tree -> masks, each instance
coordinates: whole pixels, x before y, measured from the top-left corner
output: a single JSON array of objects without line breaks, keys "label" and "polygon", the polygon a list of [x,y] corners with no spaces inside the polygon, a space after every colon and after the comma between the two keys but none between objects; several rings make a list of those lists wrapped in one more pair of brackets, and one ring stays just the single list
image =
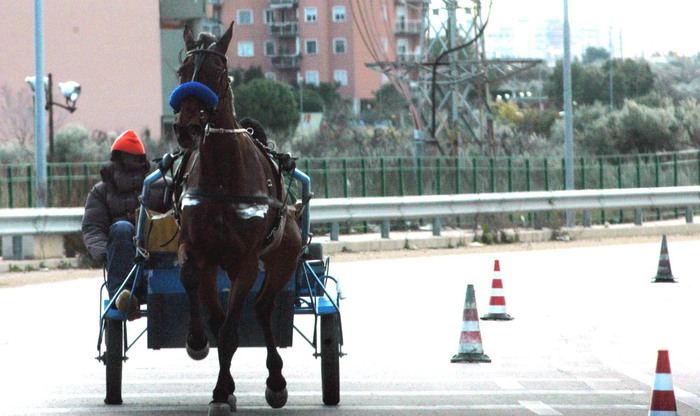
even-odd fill
[{"label": "tree", "polygon": [[582,56],[582,63],[585,65],[603,61],[607,61],[610,57],[609,51],[601,47],[589,47],[585,51]]},{"label": "tree", "polygon": [[264,126],[268,127],[274,131],[284,131],[294,127],[298,123],[300,115],[298,109],[298,105],[290,88],[285,84],[270,79],[258,78],[242,85],[234,91],[236,103],[236,112],[238,117],[251,117],[256,119]]},{"label": "tree", "polygon": [[235,89],[241,85],[250,82],[255,79],[259,79],[264,78],[264,73],[261,67],[257,66],[253,66],[245,69],[240,67],[229,70],[229,76],[233,77],[233,81],[232,86]]},{"label": "tree", "polygon": [[0,120],[0,142],[6,142],[15,144],[22,148],[33,146],[34,132],[34,127],[33,102],[32,97],[28,90],[13,91],[6,83],[0,89],[0,112],[3,116]]},{"label": "tree", "polygon": [[109,153],[109,149],[104,146],[100,147],[96,141],[90,139],[88,130],[81,125],[71,124],[57,133],[55,137],[55,143],[54,162],[73,162],[96,161],[101,161],[103,157]]},{"label": "tree", "polygon": [[[572,77],[572,100],[579,105],[590,105],[596,102],[609,103],[610,98],[609,83],[609,71],[612,64],[614,101],[616,107],[621,107],[626,99],[640,97],[650,93],[654,86],[654,76],[648,63],[644,60],[627,59],[623,60],[616,59],[606,62],[603,66],[585,65],[577,61],[572,62],[571,69]],[[563,64],[559,60],[545,87],[551,101],[559,108],[563,108]]]},{"label": "tree", "polygon": [[616,151],[621,154],[651,153],[665,151],[675,151],[682,147],[678,139],[682,133],[681,126],[674,116],[672,108],[652,108],[637,104],[633,101],[627,100],[622,110],[614,117],[612,132],[612,137],[615,142]]}]

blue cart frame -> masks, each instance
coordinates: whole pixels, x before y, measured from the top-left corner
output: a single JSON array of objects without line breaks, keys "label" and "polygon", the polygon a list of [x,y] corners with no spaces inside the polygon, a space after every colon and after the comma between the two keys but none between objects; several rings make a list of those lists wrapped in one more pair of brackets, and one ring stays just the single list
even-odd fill
[{"label": "blue cart frame", "polygon": [[[146,205],[151,185],[165,175],[165,169],[157,169],[145,179],[140,199],[141,203],[136,230],[137,262],[117,293],[129,287],[132,295],[147,288],[146,295],[138,309],[147,320],[147,326],[133,340],[129,340],[127,318],[132,311],[119,312],[114,305],[116,297],[109,299],[106,295],[106,277],[100,291],[100,312],[97,360],[104,362],[106,369],[106,404],[122,404],[122,366],[128,350],[147,332],[148,349],[173,348],[184,348],[189,314],[186,307],[187,296],[180,282],[176,253],[148,253],[144,248],[149,214]],[[322,400],[325,405],[337,405],[340,399],[339,376],[339,358],[344,355],[342,351],[343,339],[339,305],[342,295],[338,280],[329,275],[330,256],[323,258],[321,244],[311,244],[309,200],[312,196],[309,177],[299,169],[292,172],[292,179],[300,182],[302,200],[305,206],[301,218],[301,232],[305,245],[296,270],[285,289],[277,297],[272,322],[278,348],[291,347],[295,330],[314,350],[313,355],[321,358]],[[264,276],[262,270],[246,301],[239,329],[240,347],[265,347],[262,332],[255,318],[253,306]],[[312,315],[314,320],[313,332],[305,335],[294,323],[294,315]],[[229,280],[221,269],[218,276],[219,294],[223,306],[229,290]],[[210,345],[216,346],[216,338],[208,333]]]}]

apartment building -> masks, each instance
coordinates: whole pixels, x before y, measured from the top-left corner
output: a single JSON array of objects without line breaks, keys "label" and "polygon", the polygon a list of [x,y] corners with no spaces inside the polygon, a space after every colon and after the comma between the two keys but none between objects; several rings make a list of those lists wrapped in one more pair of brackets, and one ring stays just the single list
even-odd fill
[{"label": "apartment building", "polygon": [[367,67],[366,64],[378,61],[393,61],[418,52],[422,27],[423,1],[387,0],[238,0],[221,2],[221,20],[224,25],[235,20],[233,39],[229,52],[231,66],[246,68],[253,66],[261,67],[267,77],[289,83],[299,80],[309,84],[338,83],[340,93],[345,97],[353,99],[357,110],[363,99],[370,99],[386,80],[380,73]]},{"label": "apartment building", "polygon": [[[235,21],[233,37],[228,53],[230,68],[261,67],[267,77],[292,84],[300,79],[309,84],[336,82],[340,84],[340,94],[353,101],[356,111],[386,81],[380,73],[366,67],[367,62],[413,59],[420,51],[422,18],[429,4],[429,0],[125,0],[118,2],[87,0],[55,1],[43,1],[44,29],[45,71],[52,74],[54,83],[70,80],[80,83],[83,89],[75,112],[55,111],[55,128],[57,132],[70,123],[78,123],[97,133],[117,133],[125,129],[134,129],[157,138],[171,133],[174,114],[167,104],[170,93],[177,85],[178,56],[183,46],[182,32],[186,23],[196,31],[208,31],[220,36],[231,21]],[[4,94],[13,97],[23,95],[31,108],[31,91],[23,79],[34,74],[34,5],[27,0],[4,0],[1,7],[2,16],[0,52],[7,58],[0,68],[0,85]],[[0,141],[12,139],[12,126],[5,126],[0,119]],[[56,90],[53,97],[60,100],[60,93]]]}]

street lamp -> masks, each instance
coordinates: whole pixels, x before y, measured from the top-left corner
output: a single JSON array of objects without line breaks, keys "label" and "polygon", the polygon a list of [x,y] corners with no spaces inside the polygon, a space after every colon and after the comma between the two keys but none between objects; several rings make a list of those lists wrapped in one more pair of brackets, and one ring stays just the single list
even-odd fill
[{"label": "street lamp", "polygon": [[[53,86],[51,73],[44,77],[44,87],[46,94],[46,104],[45,108],[49,114],[49,160],[52,160],[54,155],[54,136],[53,107],[56,106],[62,108],[72,113],[77,109],[76,104],[81,92],[81,88],[80,84],[74,81],[60,82],[58,85],[62,95],[65,99],[65,105],[54,101],[52,91]],[[36,88],[36,76],[29,76],[24,79],[30,86],[33,92]]]}]

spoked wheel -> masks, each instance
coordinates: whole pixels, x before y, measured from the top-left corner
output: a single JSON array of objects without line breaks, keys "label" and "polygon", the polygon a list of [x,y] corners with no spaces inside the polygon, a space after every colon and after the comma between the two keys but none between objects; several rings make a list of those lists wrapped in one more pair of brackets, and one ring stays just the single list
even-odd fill
[{"label": "spoked wheel", "polygon": [[321,342],[320,346],[321,356],[321,367],[323,403],[326,405],[337,405],[340,400],[339,368],[340,348],[339,336],[340,332],[339,313],[334,313],[321,316]]},{"label": "spoked wheel", "polygon": [[122,371],[124,347],[124,321],[112,319],[105,319],[105,326],[106,350],[104,354],[104,360],[106,367],[106,396],[104,402],[109,405],[117,405],[122,404]]}]

